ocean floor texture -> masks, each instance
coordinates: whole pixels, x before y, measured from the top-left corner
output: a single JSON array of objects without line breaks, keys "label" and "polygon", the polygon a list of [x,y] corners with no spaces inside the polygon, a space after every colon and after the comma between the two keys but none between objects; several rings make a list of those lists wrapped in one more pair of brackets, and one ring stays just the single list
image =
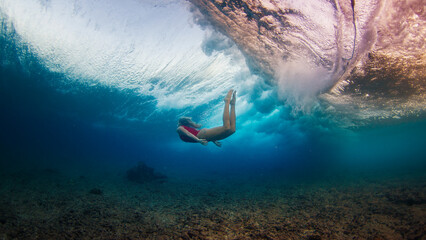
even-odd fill
[{"label": "ocean floor texture", "polygon": [[62,171],[53,169],[42,169],[38,170],[18,170],[11,172],[2,171],[0,185],[0,239],[426,239],[426,183],[424,175],[375,176],[371,173],[354,177],[337,177],[311,181],[293,179],[275,176],[243,177],[231,177],[220,176],[196,178],[169,177],[166,181],[141,184],[128,181],[122,172],[107,172],[94,175],[67,174]]}]

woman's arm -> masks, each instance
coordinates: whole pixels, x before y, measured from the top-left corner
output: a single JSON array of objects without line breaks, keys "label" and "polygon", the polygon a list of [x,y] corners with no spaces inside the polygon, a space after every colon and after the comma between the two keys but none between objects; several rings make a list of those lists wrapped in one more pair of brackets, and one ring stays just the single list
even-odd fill
[{"label": "woman's arm", "polygon": [[181,126],[177,128],[177,132],[180,134],[183,134],[194,140],[196,142],[203,144],[203,145],[207,145],[208,141],[204,139],[199,139],[199,138],[195,136],[191,133]]}]

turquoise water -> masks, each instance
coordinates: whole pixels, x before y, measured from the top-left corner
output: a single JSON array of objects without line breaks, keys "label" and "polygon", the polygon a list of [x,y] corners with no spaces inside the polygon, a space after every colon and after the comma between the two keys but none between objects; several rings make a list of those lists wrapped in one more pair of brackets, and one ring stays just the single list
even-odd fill
[{"label": "turquoise water", "polygon": [[[0,44],[0,148],[2,173],[5,180],[10,173],[32,170],[42,175],[48,173],[39,170],[47,169],[71,176],[84,176],[90,179],[88,186],[103,185],[105,193],[109,187],[99,182],[112,181],[90,176],[110,174],[124,179],[125,171],[141,161],[168,177],[169,181],[207,179],[220,181],[219,185],[206,184],[214,189],[228,186],[226,179],[235,179],[247,193],[252,185],[255,199],[261,199],[264,183],[274,182],[270,195],[282,194],[284,187],[292,184],[287,178],[292,178],[296,186],[303,188],[303,184],[297,181],[328,179],[336,185],[346,176],[363,182],[367,173],[386,179],[412,175],[413,181],[424,185],[424,173],[426,169],[426,120],[423,113],[396,119],[379,119],[375,121],[359,121],[355,118],[349,125],[347,115],[331,114],[317,94],[317,86],[310,90],[310,83],[283,91],[263,76],[256,75],[246,63],[244,56],[232,41],[212,28],[195,22],[187,5],[180,2],[169,2],[157,5],[153,2],[125,1],[118,6],[112,1],[87,3],[50,1],[43,2],[31,1],[25,3],[6,1],[0,4],[1,29]],[[176,133],[177,119],[181,116],[191,116],[206,127],[220,126],[224,95],[231,88],[237,90],[237,133],[224,140],[221,149],[210,143],[206,146],[181,142]],[[167,193],[167,185],[148,187]],[[249,198],[241,191],[230,200]],[[147,194],[132,185],[129,189],[137,194]],[[201,186],[200,194],[208,200],[210,195]],[[39,181],[46,184],[41,191],[49,191],[50,183]],[[226,189],[217,194],[229,194],[233,190]],[[177,188],[184,189],[185,183],[179,183]],[[221,197],[211,195],[210,202]],[[21,190],[33,193],[24,186]],[[185,194],[195,194],[187,189]],[[245,179],[251,179],[244,186]]]},{"label": "turquoise water", "polygon": [[[342,170],[419,169],[425,166],[424,136],[426,123],[422,116],[365,122],[353,120],[349,126],[339,120],[342,116],[324,111],[324,105],[319,98],[297,90],[282,92],[263,78],[251,73],[236,45],[224,36],[210,28],[192,22],[192,15],[186,4],[172,2],[162,5],[129,1],[106,13],[102,8],[111,9],[112,5],[99,6],[100,3],[75,4],[54,2],[44,5],[35,2],[24,6],[17,3],[5,2],[2,6],[1,68],[2,135],[3,161],[15,163],[17,159],[30,164],[65,165],[76,162],[93,162],[101,165],[105,163],[131,166],[140,160],[169,174],[208,174],[214,172],[224,172],[228,174],[284,172],[317,173]],[[178,117],[188,115],[207,127],[220,126],[224,96],[229,88],[237,89],[237,133],[225,140],[222,149],[212,145],[186,144],[180,141],[175,131]],[[119,14],[127,12],[125,19]],[[171,14],[171,8],[177,9]]]}]

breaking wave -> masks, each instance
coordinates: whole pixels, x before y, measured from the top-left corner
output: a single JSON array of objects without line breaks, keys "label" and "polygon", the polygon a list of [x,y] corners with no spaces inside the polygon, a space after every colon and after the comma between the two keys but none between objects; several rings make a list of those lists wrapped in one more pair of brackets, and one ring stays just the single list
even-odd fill
[{"label": "breaking wave", "polygon": [[[383,52],[391,50],[382,47],[384,39],[372,30],[383,29],[388,21],[376,19],[381,12],[396,8],[395,3],[383,3],[379,1],[350,3],[323,1],[312,1],[302,5],[293,1],[263,1],[259,3],[266,15],[251,18],[258,20],[256,27],[263,37],[278,32],[273,12],[279,12],[287,22],[283,22],[281,46],[275,45],[278,53],[262,50],[255,43],[256,39],[251,39],[241,33],[245,31],[243,21],[235,35],[214,22],[196,1],[141,1],[127,0],[119,2],[108,0],[91,2],[79,1],[17,1],[7,0],[0,3],[2,27],[2,37],[29,51],[21,51],[20,59],[31,53],[52,73],[62,73],[63,77],[51,80],[59,91],[65,93],[81,88],[107,87],[122,92],[128,100],[107,113],[117,118],[133,121],[155,121],[168,112],[184,115],[194,111],[207,126],[219,123],[223,94],[230,88],[237,89],[239,98],[238,110],[240,126],[250,126],[260,134],[266,134],[271,127],[273,132],[292,132],[296,136],[300,122],[293,122],[294,118],[315,118],[315,122],[339,121],[346,126],[356,126],[365,124],[365,120],[392,119],[407,116],[422,116],[424,110],[424,70],[418,70],[415,75],[409,73],[410,67],[401,70],[401,63],[390,64],[401,74],[410,77],[404,93],[411,91],[405,99],[391,93],[396,86],[402,86],[397,78],[390,87],[387,78],[375,65],[391,58],[383,58]],[[416,28],[420,32],[411,39],[418,44],[418,36],[424,35],[424,13],[414,7],[418,5],[415,1],[409,1],[406,16],[421,18],[408,26],[405,35],[410,35]],[[418,55],[418,49],[411,49],[406,58],[416,63],[417,68],[424,65],[424,55]],[[369,54],[371,61],[366,61],[364,57],[374,46],[377,51]],[[225,6],[238,13],[238,6],[231,3]],[[405,42],[398,47],[393,44],[392,48],[407,51]],[[141,110],[142,102],[150,104],[152,108]],[[7,56],[2,63],[3,67],[8,64]]]}]

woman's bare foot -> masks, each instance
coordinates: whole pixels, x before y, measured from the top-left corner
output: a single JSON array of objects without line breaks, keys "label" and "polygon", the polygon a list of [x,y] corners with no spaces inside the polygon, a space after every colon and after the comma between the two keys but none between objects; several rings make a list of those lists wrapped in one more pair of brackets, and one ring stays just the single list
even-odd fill
[{"label": "woman's bare foot", "polygon": [[233,89],[232,89],[228,91],[227,95],[224,99],[225,102],[230,102],[231,101],[231,97],[234,91]]},{"label": "woman's bare foot", "polygon": [[216,146],[221,147],[222,145],[222,143],[218,141],[213,141],[213,142]]},{"label": "woman's bare foot", "polygon": [[207,146],[208,145],[208,141],[204,139],[199,139],[199,144],[200,142],[203,146]]},{"label": "woman's bare foot", "polygon": [[236,91],[233,91],[232,98],[230,102],[231,105],[235,105],[236,101]]}]

